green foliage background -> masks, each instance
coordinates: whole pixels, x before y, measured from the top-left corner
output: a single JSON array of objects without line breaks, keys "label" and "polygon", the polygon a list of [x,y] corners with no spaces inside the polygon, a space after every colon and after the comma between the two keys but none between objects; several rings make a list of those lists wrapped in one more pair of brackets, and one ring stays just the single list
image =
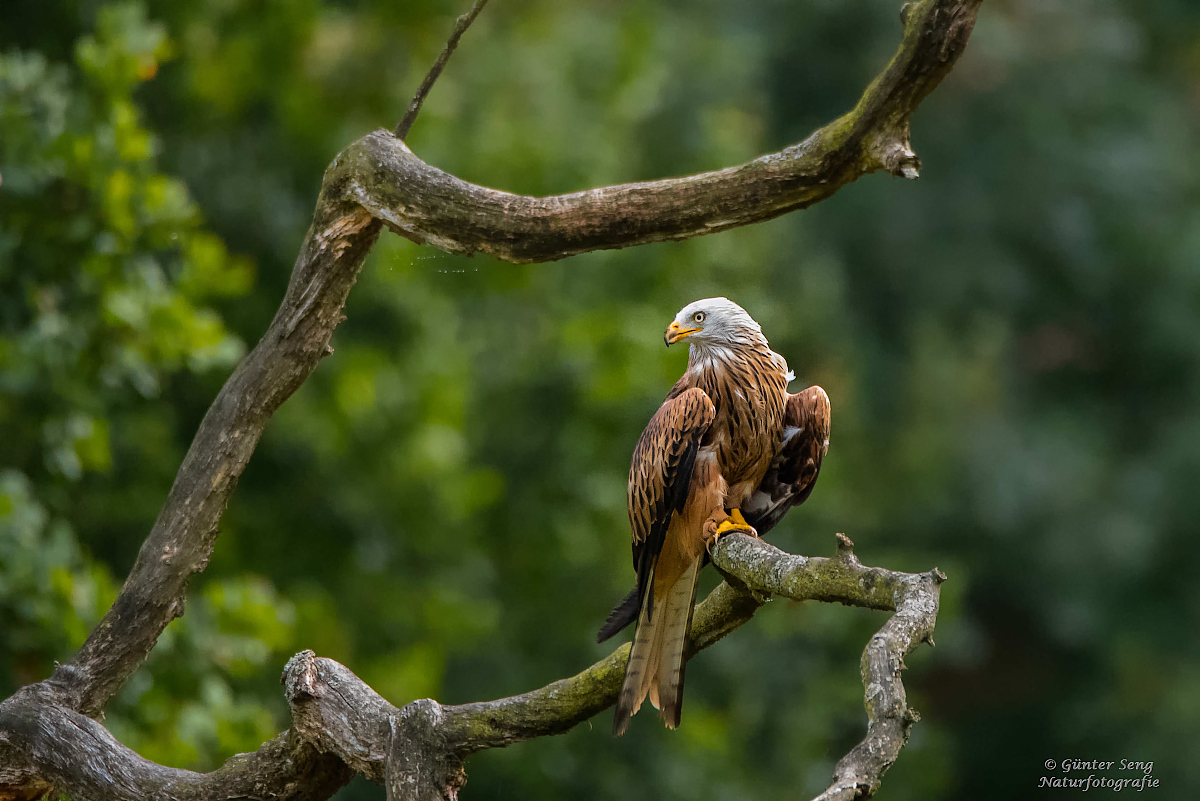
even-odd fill
[{"label": "green foliage background", "polygon": [[[276,680],[286,657],[305,647],[345,663],[397,705],[424,696],[455,703],[517,693],[576,671],[604,653],[592,634],[630,582],[623,480],[633,442],[686,359],[661,347],[661,330],[683,303],[725,293],[749,308],[804,383],[822,383],[834,402],[833,446],[817,492],[771,535],[785,549],[825,554],[844,530],[868,564],[947,571],[936,648],[912,656],[907,685],[923,720],[885,783],[881,799],[1032,796],[1047,759],[1147,759],[1173,798],[1200,793],[1200,584],[1195,578],[1200,471],[1200,6],[1189,0],[988,0],[965,58],[916,116],[913,141],[926,166],[915,184],[872,175],[811,210],[726,234],[524,267],[453,257],[386,235],[369,258],[327,360],[274,418],[231,503],[210,569],[193,582],[188,609],[110,708],[111,731],[150,759],[205,770],[275,734],[288,720]],[[78,645],[110,602],[156,514],[198,421],[235,361],[265,328],[282,293],[326,163],[362,132],[394,124],[464,4],[447,0],[197,0],[193,3],[7,0],[0,14],[0,696],[43,677]],[[470,181],[540,195],[727,166],[795,141],[850,106],[899,41],[895,5],[873,1],[506,0],[485,10],[439,83],[408,141],[423,158]],[[607,716],[566,735],[472,758],[469,798],[765,799],[816,792],[863,727],[857,655],[882,616],[860,610],[777,604],[691,666],[685,726],[671,734],[643,715],[622,741],[609,738]],[[381,789],[358,781],[341,798],[382,798]]]}]

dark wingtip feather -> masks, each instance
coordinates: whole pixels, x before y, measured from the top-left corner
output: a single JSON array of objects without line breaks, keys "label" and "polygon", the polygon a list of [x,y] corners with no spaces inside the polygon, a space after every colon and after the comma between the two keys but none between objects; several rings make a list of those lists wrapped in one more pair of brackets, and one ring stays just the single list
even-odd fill
[{"label": "dark wingtip feather", "polygon": [[639,609],[637,588],[635,587],[629,593],[612,611],[598,633],[597,642],[602,643],[615,635],[637,619]]}]

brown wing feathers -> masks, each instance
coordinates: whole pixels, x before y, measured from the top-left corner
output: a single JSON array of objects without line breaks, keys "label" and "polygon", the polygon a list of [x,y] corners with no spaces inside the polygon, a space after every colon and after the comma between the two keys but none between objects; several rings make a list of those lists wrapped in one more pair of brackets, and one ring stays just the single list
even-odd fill
[{"label": "brown wing feathers", "polygon": [[831,411],[828,396],[820,386],[813,386],[789,396],[784,415],[783,440],[771,464],[755,492],[742,511],[747,521],[761,535],[771,530],[791,507],[804,502],[814,488],[829,441]]},{"label": "brown wing feathers", "polygon": [[[639,596],[644,595],[650,570],[661,549],[673,513],[681,511],[687,498],[697,452],[704,435],[715,417],[715,408],[706,393],[694,387],[663,403],[637,442],[632,460],[629,487],[629,511],[633,533],[633,559],[637,567]],[[649,598],[651,616],[653,599],[652,592]]]},{"label": "brown wing feathers", "polygon": [[[634,450],[629,479],[629,512],[633,534],[633,557],[638,579],[636,594],[619,605],[601,631],[600,638],[611,636],[635,616],[638,623],[614,720],[614,734],[624,733],[630,717],[648,695],[670,726],[677,725],[681,706],[683,672],[682,654],[688,631],[700,559],[681,550],[678,542],[683,514],[688,501],[700,445],[715,416],[715,406],[703,391],[695,387],[667,400],[653,417]],[[675,525],[671,547],[663,551],[671,525]]]},{"label": "brown wing feathers", "polygon": [[[715,417],[715,408],[703,390],[693,388],[668,399],[654,415],[635,446],[630,472],[628,505],[632,531],[633,561],[637,575],[637,585],[612,612],[598,633],[597,642],[603,642],[637,619],[649,582],[649,576],[662,545],[673,513],[681,511],[688,495],[691,477],[700,443]],[[653,613],[653,593],[648,597],[649,613]]]}]

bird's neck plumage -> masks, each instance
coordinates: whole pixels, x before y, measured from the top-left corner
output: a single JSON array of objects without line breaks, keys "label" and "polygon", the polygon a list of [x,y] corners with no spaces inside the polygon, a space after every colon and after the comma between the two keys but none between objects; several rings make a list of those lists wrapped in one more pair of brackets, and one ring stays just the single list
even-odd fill
[{"label": "bird's neck plumage", "polygon": [[732,366],[749,366],[756,372],[764,371],[769,372],[776,371],[786,376],[785,384],[794,378],[783,356],[773,351],[765,338],[759,332],[747,332],[746,336],[717,343],[693,341],[690,346],[687,374],[697,377],[715,370],[727,369]]}]

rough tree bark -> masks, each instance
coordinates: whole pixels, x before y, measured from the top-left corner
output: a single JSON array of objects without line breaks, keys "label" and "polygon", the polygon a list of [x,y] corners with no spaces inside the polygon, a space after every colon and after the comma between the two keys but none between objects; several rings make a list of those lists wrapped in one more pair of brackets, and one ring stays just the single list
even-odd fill
[{"label": "rough tree bark", "polygon": [[[463,758],[474,752],[565,731],[615,702],[628,645],[574,677],[511,698],[454,707],[423,699],[397,710],[338,663],[304,652],[289,661],[283,677],[294,725],[252,754],[239,754],[208,775],[153,764],[118,743],[99,722],[106,704],[145,658],[168,623],[183,614],[188,579],[205,568],[215,543],[218,522],[269,418],[331,350],[329,342],[362,263],[383,228],[452,253],[487,253],[515,262],[551,261],[587,251],[704,235],[767,219],[820,201],[862,175],[882,169],[906,178],[917,178],[919,162],[909,143],[909,119],[923,98],[939,84],[965,47],[982,0],[925,0],[904,5],[902,46],[852,110],[801,142],[737,167],[687,177],[614,186],[544,198],[515,195],[470,184],[422,162],[392,132],[377,130],[347,147],[329,166],[283,302],[265,334],[224,385],[200,425],[168,497],[115,603],[76,655],[43,681],[23,688],[0,704],[0,799],[33,799],[58,790],[78,799],[328,798],[356,772],[387,784],[389,799],[453,798],[465,780]],[[896,613],[866,646],[862,664],[868,724],[867,737],[840,761],[823,800],[871,796],[904,743],[916,716],[907,706],[900,676],[904,656],[922,641],[932,642],[941,573],[907,574],[862,566],[840,534],[838,554],[828,559],[793,556],[743,536],[726,537],[714,550],[713,561],[728,579],[697,608],[690,653],[707,647],[750,618],[769,594],[863,606]],[[461,20],[447,53],[486,0]],[[427,84],[397,130],[407,131]]]}]

